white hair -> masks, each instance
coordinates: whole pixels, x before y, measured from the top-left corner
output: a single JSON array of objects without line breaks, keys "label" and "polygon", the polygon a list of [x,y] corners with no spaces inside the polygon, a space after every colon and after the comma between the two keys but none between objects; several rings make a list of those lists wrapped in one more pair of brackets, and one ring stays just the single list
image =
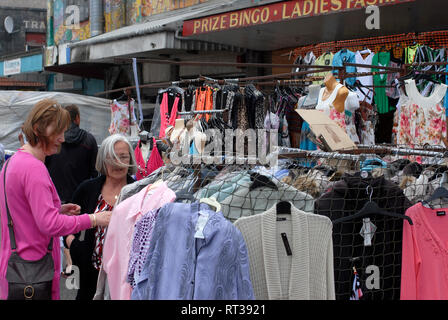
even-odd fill
[{"label": "white hair", "polygon": [[[137,172],[137,167],[135,158],[132,146],[128,140],[124,135],[120,134],[114,134],[104,139],[98,151],[95,168],[99,173],[103,175],[107,175],[106,163],[107,159],[113,159],[113,164],[119,166],[124,167],[128,167],[128,174],[132,175]],[[124,142],[128,145],[129,149],[130,163],[126,164],[120,161],[114,150],[115,144],[120,141]]]}]

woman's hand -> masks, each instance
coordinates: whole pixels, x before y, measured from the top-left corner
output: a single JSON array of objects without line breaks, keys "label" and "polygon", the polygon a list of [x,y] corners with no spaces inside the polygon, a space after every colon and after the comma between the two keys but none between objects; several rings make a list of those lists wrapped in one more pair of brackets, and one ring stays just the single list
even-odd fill
[{"label": "woman's hand", "polygon": [[61,206],[60,213],[61,214],[69,215],[70,216],[75,215],[79,215],[81,210],[81,208],[80,206],[75,204],[70,203],[68,204],[64,204]]},{"label": "woman's hand", "polygon": [[100,211],[102,212],[95,213],[94,216],[95,216],[94,221],[96,221],[96,225],[92,226],[94,227],[98,226],[103,227],[103,228],[108,226],[109,224],[112,212],[110,211]]}]

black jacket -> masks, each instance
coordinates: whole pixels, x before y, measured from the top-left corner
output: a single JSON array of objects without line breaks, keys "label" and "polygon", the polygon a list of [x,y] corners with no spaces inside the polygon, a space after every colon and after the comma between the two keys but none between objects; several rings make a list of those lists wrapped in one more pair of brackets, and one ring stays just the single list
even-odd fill
[{"label": "black jacket", "polygon": [[[73,265],[78,266],[80,273],[80,290],[79,288],[77,299],[82,300],[92,300],[95,293],[98,274],[98,271],[92,266],[92,258],[95,242],[95,229],[87,229],[76,234],[74,239],[71,244],[70,249],[70,253]],[[96,208],[99,196],[106,179],[104,175],[99,176],[99,177],[82,182],[75,191],[71,202],[80,205],[81,209],[81,213],[93,213]],[[127,180],[128,184],[133,183],[135,181],[128,175]],[[64,244],[66,245],[66,237],[64,237]],[[80,239],[82,235],[84,239]]]},{"label": "black jacket", "polygon": [[84,130],[79,128],[76,124],[72,123],[70,129],[65,132],[65,142],[62,144],[60,153],[47,157],[45,163],[55,186],[62,203],[66,203],[70,201],[73,196],[73,193],[80,183],[88,179],[99,176],[95,169],[95,165],[98,149],[97,142],[93,135]]},{"label": "black jacket", "polygon": [[[333,225],[333,245],[336,300],[348,300],[351,294],[353,279],[353,266],[355,266],[361,279],[361,284],[365,299],[370,300],[376,299],[385,300],[399,300],[400,294],[402,238],[402,227],[405,220],[399,218],[387,217],[379,215],[368,216],[377,229],[373,237],[371,246],[364,246],[364,239],[360,234],[363,224],[363,219],[352,220]],[[357,213],[370,198],[370,193],[365,192],[368,185],[373,186],[372,201],[377,203],[380,208],[393,213],[403,214],[412,205],[397,185],[383,177],[375,178],[369,177],[364,179],[358,175],[345,175],[342,180],[336,183],[334,187],[315,201],[315,212],[328,217],[333,221],[339,218]],[[368,288],[367,284],[370,274],[365,273],[367,267],[376,265],[379,269],[379,279],[380,289]]]}]

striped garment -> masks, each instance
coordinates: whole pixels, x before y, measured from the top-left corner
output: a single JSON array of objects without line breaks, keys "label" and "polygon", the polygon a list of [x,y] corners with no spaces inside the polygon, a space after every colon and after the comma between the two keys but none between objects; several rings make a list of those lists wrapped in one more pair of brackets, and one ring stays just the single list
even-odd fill
[{"label": "striped garment", "polygon": [[[92,257],[92,262],[94,267],[98,270],[100,270],[102,262],[103,249],[105,236],[107,227],[105,228],[98,226],[95,232],[95,245]],[[98,199],[98,203],[94,213],[105,211],[113,211],[113,206],[107,203],[103,198],[101,192]]]}]

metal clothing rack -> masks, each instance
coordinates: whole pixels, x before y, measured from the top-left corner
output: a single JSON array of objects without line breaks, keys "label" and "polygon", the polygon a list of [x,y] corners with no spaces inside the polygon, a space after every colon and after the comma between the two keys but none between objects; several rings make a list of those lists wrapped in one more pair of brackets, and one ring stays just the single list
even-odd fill
[{"label": "metal clothing rack", "polygon": [[[371,75],[395,73],[399,72],[404,73],[408,72],[406,66],[446,65],[448,62],[439,62],[417,63],[410,65],[405,65],[401,68],[386,67],[371,65],[349,63],[345,62],[342,66],[297,65],[291,64],[284,65],[278,64],[271,64],[255,63],[257,64],[243,63],[209,62],[176,61],[144,59],[137,59],[141,62],[150,61],[153,63],[166,63],[184,65],[198,65],[202,66],[206,65],[219,66],[262,66],[266,67],[279,66],[299,68],[304,69],[312,69],[304,71],[283,73],[263,76],[259,76],[231,79],[225,79],[219,80],[202,76],[196,79],[189,79],[176,81],[145,84],[138,86],[141,88],[160,88],[175,85],[179,85],[202,82],[208,82],[220,84],[231,83],[240,84],[250,81],[255,81],[290,78],[294,76],[304,76],[315,73],[338,70],[338,78],[343,81],[348,78],[367,76]],[[380,71],[365,73],[346,73],[346,66],[359,66],[365,68],[371,68],[384,71]],[[106,94],[125,90],[136,89],[135,85],[122,88],[100,92],[94,95],[99,96]],[[417,70],[417,72],[424,74],[429,74],[448,75],[448,72],[443,72],[427,70]],[[123,59],[127,61],[131,59]]]},{"label": "metal clothing rack", "polygon": [[216,110],[200,110],[196,111],[180,112],[176,113],[179,115],[192,115],[201,114],[218,113],[223,113],[229,110],[227,109],[218,109]]},{"label": "metal clothing rack", "polygon": [[366,146],[368,145],[358,145],[359,149],[342,151],[340,152],[355,153],[359,152],[368,153],[375,153],[375,154],[408,156],[408,155],[423,156],[439,158],[448,158],[448,151],[442,152],[414,149],[409,148],[391,147],[376,145]]},{"label": "metal clothing rack", "polygon": [[350,154],[346,154],[335,152],[313,151],[309,151],[295,148],[283,147],[278,147],[276,151],[275,150],[273,154],[277,155],[280,158],[286,159],[295,158],[321,158],[341,160],[357,161],[361,161],[365,160],[366,156],[361,154],[357,155]]},{"label": "metal clothing rack", "polygon": [[390,155],[407,156],[411,155],[432,157],[437,158],[448,158],[448,152],[441,152],[418,150],[407,148],[400,148],[376,146],[358,146],[361,148],[350,150],[340,150],[332,152],[314,151],[308,151],[295,148],[278,147],[278,149],[275,153],[280,157],[288,158],[297,157],[319,157],[324,158],[355,161],[360,160],[372,154],[381,155]]}]

